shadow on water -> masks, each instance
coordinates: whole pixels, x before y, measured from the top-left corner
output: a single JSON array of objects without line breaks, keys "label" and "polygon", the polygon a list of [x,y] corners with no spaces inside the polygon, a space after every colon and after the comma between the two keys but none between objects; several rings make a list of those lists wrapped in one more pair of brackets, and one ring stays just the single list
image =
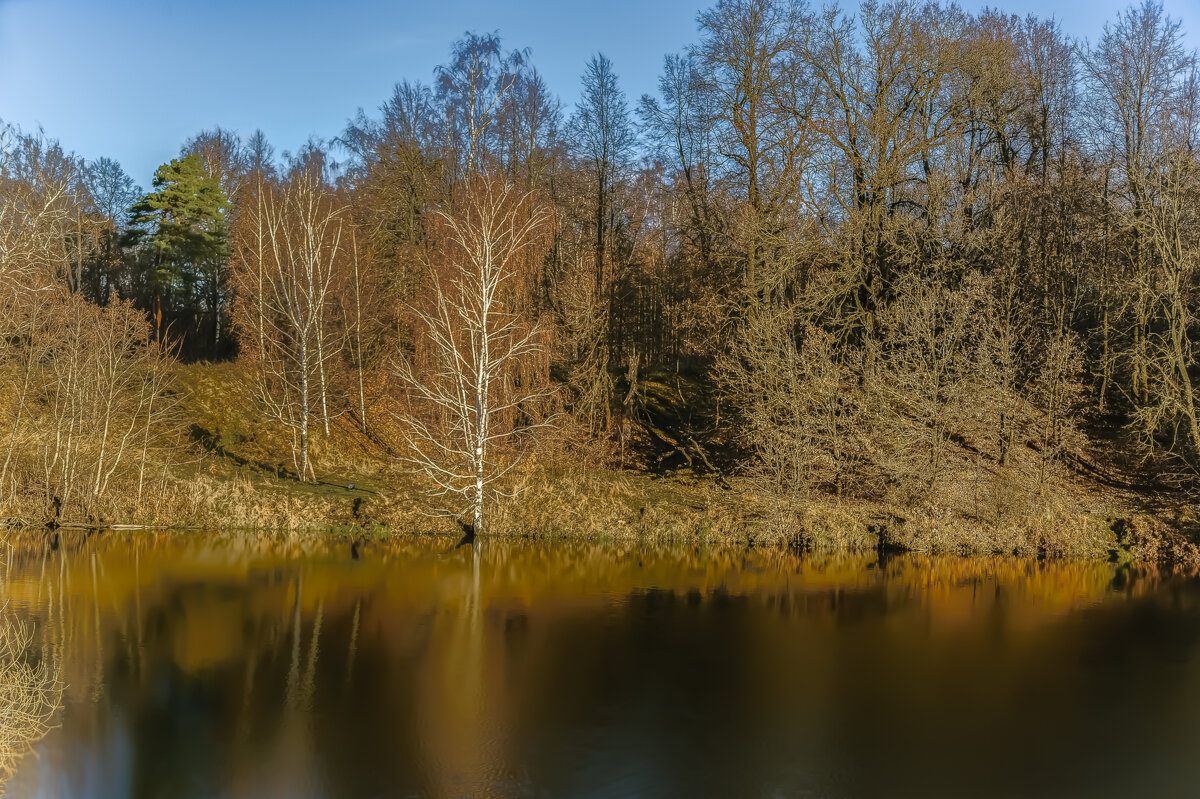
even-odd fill
[{"label": "shadow on water", "polygon": [[[1106,564],[868,555],[808,556],[795,552],[462,540],[455,546],[432,540],[358,542],[265,535],[79,534],[58,530],[54,536],[10,536],[2,599],[65,684],[55,724],[9,781],[9,795],[44,797],[203,797],[901,795],[1176,795],[1200,781],[1200,657],[1200,589],[1192,579]],[[1113,719],[1120,719],[1121,756],[1113,758]]]}]

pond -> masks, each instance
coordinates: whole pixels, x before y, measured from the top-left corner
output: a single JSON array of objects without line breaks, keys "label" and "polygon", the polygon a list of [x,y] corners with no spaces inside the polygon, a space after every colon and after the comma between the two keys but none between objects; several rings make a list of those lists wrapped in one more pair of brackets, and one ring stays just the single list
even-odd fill
[{"label": "pond", "polygon": [[108,534],[10,537],[0,589],[9,614],[32,625],[36,653],[62,682],[53,728],[21,762],[7,785],[8,796],[47,799],[151,797],[457,797],[1008,796],[1195,795],[1200,787],[1200,584],[1190,578],[1141,572],[1109,564],[861,555],[824,557],[752,550],[494,541],[472,550],[429,540],[375,542],[238,535]]}]

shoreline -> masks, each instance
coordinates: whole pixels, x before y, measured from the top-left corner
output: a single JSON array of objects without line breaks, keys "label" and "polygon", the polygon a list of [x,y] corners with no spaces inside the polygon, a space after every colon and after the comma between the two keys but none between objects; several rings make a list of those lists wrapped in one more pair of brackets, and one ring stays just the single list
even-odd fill
[{"label": "shoreline", "polygon": [[[653,475],[641,472],[604,469],[540,470],[523,475],[524,489],[517,498],[495,507],[487,536],[499,540],[590,541],[596,543],[696,544],[828,553],[870,552],[968,556],[1012,556],[1025,558],[1190,566],[1200,565],[1200,549],[1189,535],[1191,525],[1176,511],[1174,516],[1114,505],[1095,510],[1059,509],[1053,513],[1019,515],[999,522],[968,518],[958,513],[865,500],[820,496],[790,500],[772,496],[734,478],[733,490],[722,490],[713,481],[692,475]],[[198,474],[192,478],[177,478],[152,512],[132,512],[109,519],[46,521],[10,516],[3,525],[9,529],[136,532],[258,532],[368,540],[435,537],[458,540],[463,534],[449,517],[432,517],[422,510],[420,491],[402,476],[372,474],[372,488],[348,488],[328,480],[313,485],[275,479],[256,482]]]}]

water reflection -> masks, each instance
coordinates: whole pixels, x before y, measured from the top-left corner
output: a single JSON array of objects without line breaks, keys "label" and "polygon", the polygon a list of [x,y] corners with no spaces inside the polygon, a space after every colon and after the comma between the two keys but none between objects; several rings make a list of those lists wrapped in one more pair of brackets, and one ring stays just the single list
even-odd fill
[{"label": "water reflection", "polygon": [[786,552],[495,543],[441,554],[438,542],[368,543],[351,552],[350,542],[263,537],[106,534],[14,537],[2,595],[66,682],[58,723],[9,782],[11,795],[37,797],[359,797],[390,796],[1076,795],[1190,793],[1200,777],[1193,755],[1200,740],[1200,591],[1190,579],[1092,564],[1052,564],[1010,559],[878,558],[860,555],[809,559]]},{"label": "water reflection", "polygon": [[59,704],[60,696],[57,661],[48,650],[36,651],[33,642],[33,632],[25,622],[0,610],[0,794],[20,763],[47,733]]}]

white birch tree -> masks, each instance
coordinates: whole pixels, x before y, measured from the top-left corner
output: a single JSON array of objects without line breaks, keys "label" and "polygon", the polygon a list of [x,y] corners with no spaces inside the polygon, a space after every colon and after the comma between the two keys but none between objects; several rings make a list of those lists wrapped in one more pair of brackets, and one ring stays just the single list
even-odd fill
[{"label": "white birch tree", "polygon": [[409,445],[408,461],[435,483],[430,493],[439,498],[457,498],[462,505],[437,511],[457,516],[469,513],[475,535],[483,532],[488,499],[506,495],[500,486],[501,479],[520,461],[520,452],[512,452],[516,440],[550,423],[532,411],[549,392],[545,382],[531,378],[527,364],[542,350],[538,326],[524,318],[515,308],[521,266],[532,263],[547,214],[509,183],[478,176],[451,213],[439,212],[443,234],[440,253],[429,261],[429,301],[422,307],[414,307],[423,338],[415,356],[400,358],[398,373],[407,393],[408,409],[401,417]]},{"label": "white birch tree", "polygon": [[300,168],[280,187],[262,183],[255,204],[250,208],[253,245],[241,251],[242,285],[256,306],[258,395],[269,415],[293,432],[295,472],[303,482],[315,477],[310,454],[310,434],[313,418],[318,416],[327,426],[326,370],[340,347],[330,329],[329,310],[336,271],[341,257],[344,208],[337,204],[316,168]]}]

